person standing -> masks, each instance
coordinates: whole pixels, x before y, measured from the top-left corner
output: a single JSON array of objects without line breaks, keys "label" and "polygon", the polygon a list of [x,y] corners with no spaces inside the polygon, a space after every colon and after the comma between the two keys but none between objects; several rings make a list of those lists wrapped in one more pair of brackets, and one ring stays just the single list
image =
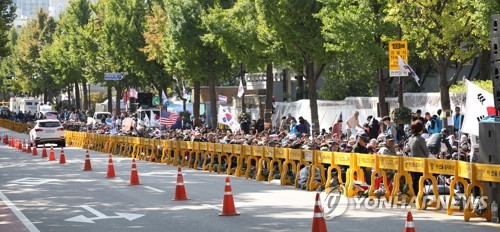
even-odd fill
[{"label": "person standing", "polygon": [[[423,158],[428,158],[430,153],[425,140],[422,136],[424,130],[424,126],[421,120],[417,120],[412,122],[411,127],[411,133],[412,135],[409,139],[410,153],[412,157]],[[412,174],[413,184],[413,188],[415,192],[419,192],[419,181],[421,176],[422,178],[422,173],[414,172]]]},{"label": "person standing", "polygon": [[342,126],[343,122],[341,118],[339,118],[336,123],[332,126],[332,130],[331,133],[334,134],[341,135],[342,133]]},{"label": "person standing", "polygon": [[376,118],[371,115],[367,117],[368,124],[369,128],[369,133],[370,139],[375,139],[378,137],[380,130],[380,126],[379,122]]},{"label": "person standing", "polygon": [[[363,129],[363,128],[359,123],[359,112],[357,111],[355,111],[354,115],[348,118],[346,122],[347,136],[347,138],[350,138],[353,133],[356,129],[356,127]],[[356,133],[355,131],[354,133]]]},{"label": "person standing", "polygon": [[397,129],[394,123],[391,122],[391,118],[388,116],[384,116],[382,120],[383,122],[387,127],[386,133],[387,135],[391,135],[394,139],[396,144],[400,143],[399,142],[397,136]]},{"label": "person standing", "polygon": [[460,107],[456,107],[455,110],[455,115],[453,116],[453,120],[454,126],[453,130],[455,133],[459,131],[461,128],[463,123],[464,117],[460,112]]}]

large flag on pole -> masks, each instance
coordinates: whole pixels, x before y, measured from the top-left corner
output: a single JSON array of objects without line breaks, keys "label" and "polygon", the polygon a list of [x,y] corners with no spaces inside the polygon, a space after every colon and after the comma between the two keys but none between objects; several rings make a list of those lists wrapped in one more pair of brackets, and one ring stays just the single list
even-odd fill
[{"label": "large flag on pole", "polygon": [[471,82],[465,79],[466,83],[466,96],[465,113],[462,128],[461,126],[461,131],[466,133],[475,135],[479,137],[479,122],[484,118],[489,115],[495,115],[494,98],[492,94],[477,86]]},{"label": "large flag on pole", "polygon": [[188,99],[189,96],[187,91],[183,83],[183,97],[184,99]]},{"label": "large flag on pole", "polygon": [[410,73],[410,74],[415,80],[418,86],[420,86],[419,81],[420,80],[418,76],[414,70],[403,60],[401,56],[398,56],[398,64],[400,71],[406,71]]},{"label": "large flag on pole", "polygon": [[170,127],[176,123],[176,122],[179,117],[179,115],[173,112],[170,112],[168,117],[160,117],[160,121],[161,125],[169,126]]},{"label": "large flag on pole", "polygon": [[218,123],[222,124],[227,125],[232,129],[230,130],[237,131],[241,125],[237,122],[236,117],[235,117],[231,114],[229,110],[221,106],[219,106],[218,115]]},{"label": "large flag on pole", "polygon": [[240,99],[243,95],[244,93],[244,89],[241,78],[240,81],[240,85],[239,83],[238,93],[237,95]]},{"label": "large flag on pole", "polygon": [[163,89],[162,91],[162,105],[168,104],[168,99]]}]

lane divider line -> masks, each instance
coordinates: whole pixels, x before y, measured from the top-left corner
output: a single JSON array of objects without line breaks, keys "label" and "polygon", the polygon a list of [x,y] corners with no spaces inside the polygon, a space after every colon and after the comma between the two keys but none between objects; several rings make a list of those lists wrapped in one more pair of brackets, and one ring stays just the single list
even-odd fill
[{"label": "lane divider line", "polygon": [[166,192],[160,189],[155,188],[150,186],[142,186],[153,191],[160,192],[160,193],[164,193]]},{"label": "lane divider line", "polygon": [[220,211],[222,211],[222,208],[214,205],[206,204],[202,204],[202,206],[214,209]]},{"label": "lane divider line", "polygon": [[0,199],[4,201],[4,202],[12,211],[18,218],[26,227],[30,232],[40,232],[36,226],[16,207],[8,198],[6,195],[4,195],[0,190]]}]

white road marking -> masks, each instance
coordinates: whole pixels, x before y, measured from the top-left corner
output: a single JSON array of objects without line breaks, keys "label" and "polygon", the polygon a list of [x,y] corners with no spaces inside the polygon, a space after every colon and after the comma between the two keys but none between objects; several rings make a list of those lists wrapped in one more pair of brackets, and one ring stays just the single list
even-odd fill
[{"label": "white road marking", "polygon": [[151,190],[162,193],[166,192],[160,189],[155,188],[150,186],[142,186],[144,187]]},{"label": "white road marking", "polygon": [[108,216],[98,211],[87,205],[81,205],[80,207],[84,208],[85,209],[93,214],[97,216],[98,217],[89,218],[83,215],[81,215],[74,217],[66,219],[65,221],[77,222],[88,223],[95,223],[94,220],[111,219],[118,219],[123,218],[129,221],[131,221],[144,216],[144,214],[119,213],[115,212],[116,215],[119,215],[117,216]]},{"label": "white road marking", "polygon": [[0,199],[4,201],[4,202],[12,211],[18,218],[26,227],[30,232],[39,232],[39,231],[35,226],[19,209],[0,191]]},{"label": "white road marking", "polygon": [[222,211],[222,208],[214,205],[204,204],[202,204],[202,206],[214,209],[220,211]]},{"label": "white road marking", "polygon": [[34,186],[45,184],[54,181],[58,181],[55,179],[35,178],[32,178],[28,177],[27,178],[23,178],[15,180],[9,181],[8,182],[8,183],[21,185]]}]

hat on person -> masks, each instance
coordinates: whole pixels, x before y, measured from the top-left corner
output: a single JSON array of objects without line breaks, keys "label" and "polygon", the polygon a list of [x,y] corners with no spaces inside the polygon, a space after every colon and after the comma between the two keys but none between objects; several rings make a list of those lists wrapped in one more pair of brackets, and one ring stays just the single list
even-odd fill
[{"label": "hat on person", "polygon": [[368,143],[370,139],[368,134],[364,133],[362,133],[358,135],[358,140],[362,140],[367,143]]},{"label": "hat on person", "polygon": [[389,140],[395,141],[394,137],[390,134],[387,134],[387,136],[386,134],[384,138],[385,142],[391,141]]}]

